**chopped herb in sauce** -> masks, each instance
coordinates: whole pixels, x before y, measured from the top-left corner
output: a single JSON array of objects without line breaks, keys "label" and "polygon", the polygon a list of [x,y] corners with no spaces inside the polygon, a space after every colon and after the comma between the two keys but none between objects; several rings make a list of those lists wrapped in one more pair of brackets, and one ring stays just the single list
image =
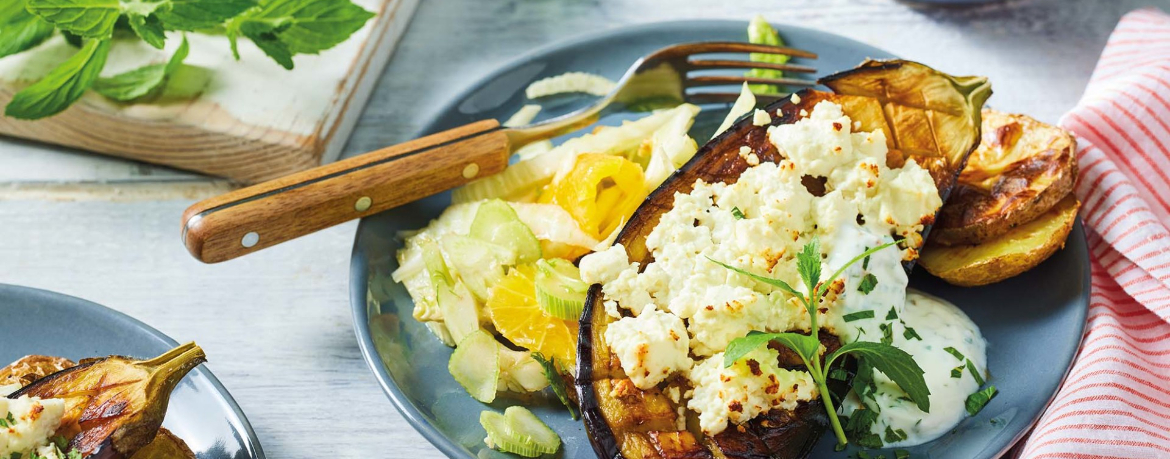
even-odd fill
[{"label": "chopped herb in sauce", "polygon": [[903,429],[894,429],[887,425],[885,432],[885,443],[894,443],[905,440],[909,437]]},{"label": "chopped herb in sauce", "polygon": [[915,330],[911,327],[907,326],[903,323],[904,327],[905,325],[903,336],[904,334],[904,338],[908,340],[915,339],[922,341],[921,336],[917,334]]},{"label": "chopped herb in sauce", "polygon": [[987,403],[997,395],[998,391],[995,386],[989,386],[968,396],[965,403],[965,407],[970,416],[975,416],[983,409]]},{"label": "chopped herb in sauce", "polygon": [[869,294],[876,286],[878,282],[877,278],[871,273],[867,273],[861,280],[861,281],[857,290],[863,294]]},{"label": "chopped herb in sauce", "polygon": [[891,307],[885,318],[885,320],[893,320],[898,319],[898,315],[896,311],[895,307]]},{"label": "chopped herb in sauce", "polygon": [[737,207],[733,207],[731,210],[731,214],[738,220],[741,220],[745,218],[745,216],[741,210]]},{"label": "chopped herb in sauce", "polygon": [[963,354],[953,347],[946,347],[944,350],[952,355],[961,361],[966,360],[965,356]]},{"label": "chopped herb in sauce", "polygon": [[881,330],[883,335],[881,339],[881,342],[888,345],[892,343],[893,339],[893,335],[892,328],[891,324],[887,323],[882,323],[879,327]]},{"label": "chopped herb in sauce", "polygon": [[975,380],[978,385],[981,386],[985,384],[985,380],[984,379],[973,363],[973,362],[968,359],[966,362],[966,366]]},{"label": "chopped herb in sauce", "polygon": [[962,365],[956,367],[951,370],[951,378],[953,378],[957,379],[962,377],[963,369],[966,368]]},{"label": "chopped herb in sauce", "polygon": [[894,452],[895,455],[895,459],[909,459],[910,455],[909,451],[902,449],[896,449]]},{"label": "chopped herb in sauce", "polygon": [[866,319],[870,319],[875,317],[874,310],[866,310],[847,314],[841,317],[846,322],[852,322],[857,320]]}]

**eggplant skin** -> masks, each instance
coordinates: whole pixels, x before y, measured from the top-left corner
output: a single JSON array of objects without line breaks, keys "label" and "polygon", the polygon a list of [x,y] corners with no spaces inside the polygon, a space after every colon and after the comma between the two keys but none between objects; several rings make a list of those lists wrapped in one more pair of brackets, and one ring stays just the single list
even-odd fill
[{"label": "eggplant skin", "polygon": [[83,360],[81,364],[52,374],[40,379],[10,395],[13,399],[25,396],[65,400],[65,414],[57,434],[70,439],[68,450],[79,452],[85,459],[120,459],[129,457],[152,442],[161,428],[172,391],[188,372],[207,360],[203,350],[192,342],[175,348],[156,358],[142,361],[120,356]]},{"label": "eggplant skin", "polygon": [[[980,109],[992,90],[984,77],[952,77],[910,60],[868,61],[854,69],[821,78],[820,82],[834,91],[801,90],[795,97],[782,99],[764,109],[773,116],[771,125],[791,124],[807,115],[817,103],[828,100],[840,104],[862,131],[882,130],[887,136],[887,165],[898,168],[910,158],[929,171],[945,203],[966,160],[979,144]],[[658,412],[649,408],[662,396],[658,387],[623,401],[609,389],[626,376],[604,339],[604,331],[613,319],[604,312],[600,285],[593,285],[589,291],[580,323],[576,386],[585,424],[593,447],[599,458],[627,459],[768,458],[798,459],[806,457],[828,424],[821,400],[803,403],[791,412],[769,412],[741,426],[733,426],[716,436],[697,440],[707,451],[697,450],[684,434],[699,435],[686,430],[667,436],[654,419],[639,425],[640,416],[616,413],[607,420],[606,414],[625,404],[642,413]],[[654,260],[644,241],[664,213],[672,208],[675,193],[689,193],[697,181],[732,183],[750,166],[738,150],[745,145],[762,161],[778,162],[783,158],[767,137],[767,126],[755,126],[747,115],[704,146],[643,202],[614,241],[625,246],[631,262],[646,264]],[[823,182],[808,176],[805,184],[812,193],[823,192]],[[844,395],[849,381],[831,385],[830,390]],[[908,248],[915,251],[924,241],[918,240]],[[933,221],[925,222],[924,239]],[[903,266],[909,271],[914,263],[906,262]]]}]

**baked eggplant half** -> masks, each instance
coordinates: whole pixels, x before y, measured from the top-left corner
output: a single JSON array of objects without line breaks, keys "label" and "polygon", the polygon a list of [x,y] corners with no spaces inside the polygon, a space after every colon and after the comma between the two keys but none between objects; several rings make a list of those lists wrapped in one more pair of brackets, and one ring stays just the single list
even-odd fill
[{"label": "baked eggplant half", "polygon": [[193,343],[187,343],[151,360],[136,360],[120,356],[83,360],[80,364],[46,376],[9,395],[10,400],[25,396],[65,400],[65,412],[57,434],[69,439],[68,450],[79,452],[84,459],[115,459],[128,458],[151,443],[159,432],[168,406],[171,393],[186,374],[207,360],[203,350]]},{"label": "baked eggplant half", "polygon": [[[606,328],[616,320],[604,311],[600,284],[591,286],[581,321],[576,382],[586,427],[598,458],[805,458],[829,422],[819,399],[801,403],[791,411],[773,409],[746,423],[730,427],[708,439],[675,391],[688,387],[685,378],[673,377],[648,390],[639,389],[631,382],[604,338]],[[855,123],[854,131],[885,131],[888,149],[887,164],[894,169],[912,158],[930,173],[944,202],[968,156],[979,145],[980,109],[991,92],[985,77],[952,77],[915,62],[901,60],[867,61],[856,68],[820,79],[820,83],[834,91],[805,90],[766,107],[774,125],[793,123],[809,114],[819,101],[835,101]],[[749,160],[779,162],[784,156],[768,139],[768,125],[757,126],[747,115],[722,134],[711,140],[683,167],[654,191],[633,215],[615,241],[625,247],[630,260],[645,266],[654,257],[646,248],[645,239],[657,225],[662,215],[672,208],[675,194],[691,192],[696,181],[734,183],[749,166]],[[800,359],[778,347],[780,368],[803,369]],[[813,195],[824,194],[824,182],[806,175],[803,183]],[[831,350],[840,345],[838,339],[822,330],[822,344]],[[921,247],[922,240],[905,242],[911,249]],[[747,145],[754,157],[740,150]]]}]

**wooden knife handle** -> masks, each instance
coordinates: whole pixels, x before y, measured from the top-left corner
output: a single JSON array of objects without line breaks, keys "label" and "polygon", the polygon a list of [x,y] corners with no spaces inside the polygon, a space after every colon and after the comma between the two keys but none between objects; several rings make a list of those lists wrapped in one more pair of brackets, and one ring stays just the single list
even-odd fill
[{"label": "wooden knife handle", "polygon": [[462,185],[476,178],[501,172],[507,165],[510,149],[506,134],[495,120],[485,120],[235,191],[197,203],[183,212],[183,242],[194,257],[206,263],[215,263],[231,259],[354,219],[370,215]]}]

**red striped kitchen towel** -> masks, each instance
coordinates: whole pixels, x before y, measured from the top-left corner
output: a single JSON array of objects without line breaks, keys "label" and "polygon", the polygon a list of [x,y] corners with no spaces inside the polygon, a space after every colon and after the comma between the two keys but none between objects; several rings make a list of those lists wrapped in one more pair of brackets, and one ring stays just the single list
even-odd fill
[{"label": "red striped kitchen towel", "polygon": [[1126,14],[1110,38],[1081,102],[1061,120],[1061,125],[1077,135],[1080,172],[1076,193],[1083,203],[1081,212],[1092,259],[1092,292],[1087,327],[1081,351],[1062,389],[1021,448],[1020,457],[1028,459],[1057,458],[1170,458],[1170,230],[1170,15],[1151,8]]}]

